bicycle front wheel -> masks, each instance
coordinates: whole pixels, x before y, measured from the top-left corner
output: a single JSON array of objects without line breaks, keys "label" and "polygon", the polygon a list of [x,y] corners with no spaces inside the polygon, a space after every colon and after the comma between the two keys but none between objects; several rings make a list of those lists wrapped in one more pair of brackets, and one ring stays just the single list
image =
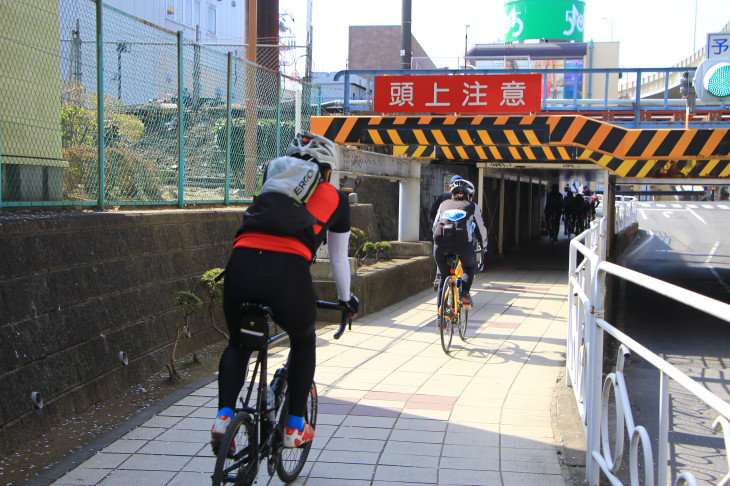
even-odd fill
[{"label": "bicycle front wheel", "polygon": [[[250,415],[245,412],[240,412],[234,416],[224,435],[219,449],[212,479],[213,486],[231,483],[238,485],[249,486],[253,484],[257,473],[257,462],[258,450],[254,425]],[[236,450],[231,457],[230,450]]]},{"label": "bicycle front wheel", "polygon": [[[301,472],[305,464],[313,442],[311,441],[297,448],[289,448],[279,447],[276,453],[278,457],[276,470],[278,476],[283,482],[288,483],[295,480]],[[316,425],[318,405],[318,398],[316,386],[313,382],[307,401],[304,418],[305,422],[310,424],[316,430]],[[286,413],[282,413],[280,422],[278,427],[282,436],[286,420]],[[288,410],[289,400],[289,391],[287,391],[285,400],[282,406],[284,411]]]},{"label": "bicycle front wheel", "polygon": [[454,321],[456,316],[454,304],[456,287],[451,279],[444,283],[441,307],[441,323],[440,328],[442,348],[447,355],[449,353],[453,332]]}]

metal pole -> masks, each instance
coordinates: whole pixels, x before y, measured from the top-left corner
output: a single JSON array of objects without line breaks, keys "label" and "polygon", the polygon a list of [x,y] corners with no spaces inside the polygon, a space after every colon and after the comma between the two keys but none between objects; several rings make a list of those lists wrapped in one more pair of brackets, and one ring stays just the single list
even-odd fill
[{"label": "metal pole", "polygon": [[281,127],[282,129],[281,120],[281,99],[282,77],[280,71],[277,76],[277,119],[276,142],[276,156],[277,158],[281,156]]},{"label": "metal pole", "polygon": [[122,94],[122,67],[121,60],[123,49],[123,43],[117,43],[118,65],[118,74],[117,72],[118,78],[118,98],[121,102]]},{"label": "metal pole", "polygon": [[193,47],[194,51],[193,58],[193,100],[192,100],[194,109],[199,109],[200,91],[200,76],[201,72],[200,59],[200,30],[199,25],[195,25],[195,31],[196,41]]},{"label": "metal pole", "polygon": [[667,472],[669,452],[668,450],[669,408],[669,380],[667,376],[664,372],[660,372],[659,416],[658,448],[656,461],[657,467],[657,484],[662,485],[667,484]]},{"label": "metal pole", "polygon": [[598,486],[600,469],[593,455],[594,450],[600,452],[602,368],[603,350],[603,336],[602,331],[595,323],[597,317],[603,318],[604,300],[604,284],[605,274],[601,275],[597,272],[598,263],[595,266],[591,265],[591,274],[590,300],[596,310],[587,314],[585,324],[586,372],[584,380],[585,386],[586,446],[586,481],[591,486]]},{"label": "metal pole", "polygon": [[227,54],[227,82],[226,105],[226,142],[225,165],[225,184],[224,205],[229,205],[230,201],[230,170],[231,128],[231,109],[232,73],[232,54],[229,50]]},{"label": "metal pole", "polygon": [[467,62],[468,42],[468,29],[470,25],[467,24],[465,30],[465,42],[464,61],[464,69],[467,69]]},{"label": "metal pole", "polygon": [[637,70],[636,90],[635,103],[635,110],[634,117],[635,115],[634,124],[634,128],[639,128],[640,116],[641,84],[641,70]]},{"label": "metal pole", "polygon": [[81,83],[81,48],[80,27],[80,23],[78,17],[76,20],[76,29],[73,33],[73,64],[74,68],[73,71],[72,78],[79,83]]},{"label": "metal pole", "polygon": [[612,243],[614,239],[616,231],[616,208],[615,204],[616,192],[616,176],[611,174],[607,169],[604,173],[604,194],[603,198],[604,214],[606,221],[606,260],[611,262],[614,256],[613,253]]},{"label": "metal pole", "polygon": [[503,243],[504,237],[503,233],[504,225],[504,212],[505,190],[505,174],[502,172],[500,181],[499,208],[499,223],[498,246],[498,254],[500,257],[503,256]]},{"label": "metal pole", "polygon": [[349,71],[345,71],[344,88],[344,92],[343,115],[349,115],[349,108],[350,86],[350,78]]},{"label": "metal pole", "polygon": [[484,171],[483,167],[478,167],[478,183],[477,187],[478,195],[478,204],[483,207],[484,195],[484,185],[483,183]]},{"label": "metal pole", "polygon": [[401,69],[407,70],[411,69],[411,26],[412,22],[411,20],[412,14],[411,0],[402,0],[402,15],[401,38]]},{"label": "metal pole", "polygon": [[516,187],[515,215],[515,246],[519,246],[519,235],[521,204],[521,182],[519,172],[517,176]]},{"label": "metal pole", "polygon": [[534,222],[533,201],[533,188],[532,177],[528,177],[528,214],[527,237],[528,241],[532,239],[532,227]]},{"label": "metal pole", "polygon": [[310,83],[312,82],[312,47],[313,39],[312,16],[312,0],[308,0],[307,5],[307,39],[305,73],[305,82]]},{"label": "metal pole", "polygon": [[302,94],[300,91],[296,91],[295,94],[295,134],[301,132],[302,106]]},{"label": "metal pole", "polygon": [[98,204],[99,210],[104,210],[105,188],[105,176],[104,172],[105,158],[105,151],[104,142],[105,138],[104,127],[104,85],[103,52],[103,1],[96,1],[96,26],[97,82],[97,143],[99,171],[99,183]]},{"label": "metal pole", "polygon": [[183,31],[177,31],[178,74],[178,111],[177,115],[178,129],[178,166],[179,170],[178,193],[178,208],[184,208],[184,155],[183,151],[184,147],[183,143],[184,131],[184,120],[183,107],[184,103],[183,94]]}]

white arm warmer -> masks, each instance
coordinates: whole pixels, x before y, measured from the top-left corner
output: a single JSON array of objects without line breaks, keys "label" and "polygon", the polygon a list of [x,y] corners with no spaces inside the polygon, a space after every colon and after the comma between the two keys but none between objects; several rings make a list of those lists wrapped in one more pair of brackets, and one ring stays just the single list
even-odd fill
[{"label": "white arm warmer", "polygon": [[337,233],[328,231],[327,240],[328,248],[333,275],[338,294],[338,299],[347,302],[351,299],[350,287],[350,281],[351,277],[348,256],[348,247],[350,232],[344,233]]}]

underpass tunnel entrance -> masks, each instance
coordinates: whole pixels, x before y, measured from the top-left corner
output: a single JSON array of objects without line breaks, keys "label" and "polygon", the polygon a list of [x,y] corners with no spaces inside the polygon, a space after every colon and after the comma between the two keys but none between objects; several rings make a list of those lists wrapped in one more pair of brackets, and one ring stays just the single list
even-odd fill
[{"label": "underpass tunnel entrance", "polygon": [[[477,196],[489,234],[489,255],[499,255],[527,240],[539,238],[543,233],[545,197],[551,184],[556,183],[562,188],[566,182],[578,189],[588,185],[593,192],[601,185],[609,223],[608,232],[614,232],[612,212],[616,184],[635,183],[657,180],[661,183],[711,181],[723,184],[730,181],[730,128],[629,129],[577,114],[555,115],[538,114],[501,116],[316,116],[311,118],[311,129],[343,146],[354,146],[389,157],[386,164],[401,166],[401,170],[376,168],[377,176],[399,181],[398,238],[407,233],[410,239],[431,240],[431,219],[425,216],[434,198],[446,189],[447,176],[459,174],[472,181],[478,188]],[[420,208],[413,198],[413,189],[420,194]],[[350,170],[366,175],[362,167]],[[417,229],[414,233],[410,224],[415,221]]]}]

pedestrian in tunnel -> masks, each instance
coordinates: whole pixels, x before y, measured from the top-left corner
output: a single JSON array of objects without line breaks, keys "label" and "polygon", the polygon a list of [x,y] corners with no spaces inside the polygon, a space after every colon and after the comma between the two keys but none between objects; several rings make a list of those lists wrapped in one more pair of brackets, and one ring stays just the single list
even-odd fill
[{"label": "pedestrian in tunnel", "polygon": [[552,243],[557,243],[559,230],[560,218],[563,211],[563,195],[560,193],[558,184],[554,184],[551,186],[551,190],[546,197],[546,203],[544,211],[545,218],[548,228],[548,233]]},{"label": "pedestrian in tunnel", "polygon": [[574,197],[573,193],[568,185],[564,186],[563,201],[563,213],[564,231],[564,235],[569,235],[572,222],[570,221],[571,209],[573,205]]},{"label": "pedestrian in tunnel", "polygon": [[[433,255],[440,275],[449,274],[450,268],[446,257],[447,253],[456,253],[461,261],[463,270],[462,285],[462,290],[459,298],[462,304],[468,307],[472,305],[470,291],[476,268],[474,245],[475,238],[486,250],[487,233],[479,206],[470,199],[474,193],[474,187],[472,183],[463,179],[455,181],[451,190],[451,198],[441,203],[433,223],[434,243]],[[443,289],[443,280],[439,279],[437,305],[440,303]]]}]

